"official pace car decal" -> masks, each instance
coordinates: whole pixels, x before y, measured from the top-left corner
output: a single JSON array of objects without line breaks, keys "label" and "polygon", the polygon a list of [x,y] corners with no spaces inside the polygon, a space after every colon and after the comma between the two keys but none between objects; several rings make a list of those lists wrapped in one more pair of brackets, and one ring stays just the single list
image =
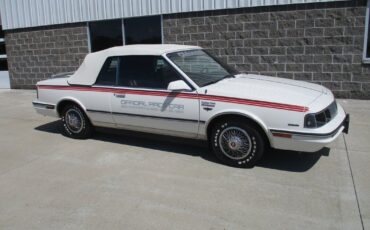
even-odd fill
[{"label": "official pace car decal", "polygon": [[155,102],[138,101],[134,100],[121,100],[121,107],[124,108],[130,108],[144,110],[157,111],[166,112],[179,113],[183,113],[184,111],[185,106],[180,104],[171,104]]},{"label": "official pace car decal", "polygon": [[201,101],[201,108],[202,106],[203,110],[208,111],[214,110],[212,109],[214,108],[216,104],[215,102],[207,101]]},{"label": "official pace car decal", "polygon": [[154,96],[171,97],[191,99],[204,100],[216,102],[221,102],[253,106],[284,110],[290,111],[301,112],[305,112],[309,111],[309,107],[295,105],[272,102],[247,99],[236,98],[223,96],[208,95],[192,93],[167,92],[161,91],[140,90],[126,89],[109,88],[101,87],[79,86],[61,86],[43,85],[39,85],[38,89],[66,90],[77,91],[83,91],[104,92],[126,94],[138,95],[149,96]]}]

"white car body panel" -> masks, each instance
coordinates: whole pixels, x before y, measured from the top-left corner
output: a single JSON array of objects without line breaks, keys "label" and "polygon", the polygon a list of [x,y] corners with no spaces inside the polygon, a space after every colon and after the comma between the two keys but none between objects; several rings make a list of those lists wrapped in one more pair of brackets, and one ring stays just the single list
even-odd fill
[{"label": "white car body panel", "polygon": [[121,87],[111,87],[94,85],[100,69],[107,57],[113,56],[136,55],[161,55],[169,61],[166,57],[166,53],[199,48],[195,47],[172,45],[163,46],[158,45],[148,46],[137,45],[127,48],[114,48],[88,55],[78,71],[72,75],[65,78],[58,78],[38,82],[38,99],[34,101],[34,106],[37,112],[43,115],[59,117],[58,106],[66,100],[75,102],[84,110],[94,126],[111,127],[192,138],[207,139],[207,130],[215,118],[225,115],[239,115],[250,119],[257,123],[264,132],[273,148],[298,151],[312,152],[317,151],[338,137],[345,128],[346,113],[338,103],[337,114],[330,122],[319,128],[309,129],[304,127],[304,119],[306,114],[319,112],[326,108],[335,100],[333,95],[329,90],[322,86],[309,83],[264,76],[241,74],[233,78],[223,80],[215,84],[203,87],[198,87],[172,63],[194,89],[191,91],[175,92],[167,90],[161,90]]},{"label": "white car body panel", "polygon": [[[111,95],[111,101],[112,109],[115,113],[113,115],[116,124],[121,127],[124,127],[129,125],[137,127],[178,132],[190,137],[197,137],[198,132],[199,112],[199,101],[197,100],[178,97],[152,96],[148,95],[134,94],[126,93],[124,98],[118,97],[122,94]],[[141,117],[129,115],[126,114],[140,114]],[[167,94],[168,92],[159,90],[158,92]],[[163,116],[167,119],[162,119]]]},{"label": "white car body panel", "polygon": [[[323,93],[323,87],[314,84],[301,82],[273,77],[245,74],[241,74],[236,78],[232,78],[223,80],[222,84],[215,84],[207,87],[209,95],[219,95],[238,98],[247,98],[253,100],[265,101],[288,104],[306,106]],[[284,90],[282,92],[281,88],[282,86]],[[260,92],[264,90],[264,94]]]}]

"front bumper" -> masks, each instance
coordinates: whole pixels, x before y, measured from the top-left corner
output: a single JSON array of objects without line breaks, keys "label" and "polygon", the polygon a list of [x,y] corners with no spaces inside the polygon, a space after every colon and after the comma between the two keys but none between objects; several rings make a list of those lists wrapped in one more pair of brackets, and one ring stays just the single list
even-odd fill
[{"label": "front bumper", "polygon": [[318,151],[332,142],[336,139],[343,133],[348,134],[349,130],[350,116],[349,114],[345,114],[344,110],[339,122],[337,120],[337,125],[329,132],[321,133],[323,132],[315,132],[310,133],[296,132],[281,130],[270,130],[271,136],[271,144],[273,148],[287,150],[306,152],[314,152]]},{"label": "front bumper", "polygon": [[349,132],[350,115],[348,114],[346,114],[346,117],[344,121],[343,122],[344,128],[343,133],[348,134]]}]

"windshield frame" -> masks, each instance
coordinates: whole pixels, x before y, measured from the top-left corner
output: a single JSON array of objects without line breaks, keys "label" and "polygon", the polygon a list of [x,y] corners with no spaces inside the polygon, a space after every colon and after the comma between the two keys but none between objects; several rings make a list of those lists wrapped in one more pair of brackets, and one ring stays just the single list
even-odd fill
[{"label": "windshield frame", "polygon": [[[168,55],[184,52],[198,51],[196,50],[202,51],[218,64],[229,74],[219,79],[219,81],[223,80],[226,76],[230,76],[230,75],[234,76],[240,74],[240,72],[231,66],[225,63],[219,58],[215,56],[205,49],[199,48],[198,49],[194,48],[195,49],[190,49],[182,50],[171,52],[166,53],[163,55],[182,75],[186,76],[188,80],[199,88],[205,87],[211,84],[219,82],[214,79],[211,81],[209,81],[210,84],[206,83],[207,84],[201,85],[197,84],[186,72],[171,59]],[[214,81],[213,83],[211,82]]]}]

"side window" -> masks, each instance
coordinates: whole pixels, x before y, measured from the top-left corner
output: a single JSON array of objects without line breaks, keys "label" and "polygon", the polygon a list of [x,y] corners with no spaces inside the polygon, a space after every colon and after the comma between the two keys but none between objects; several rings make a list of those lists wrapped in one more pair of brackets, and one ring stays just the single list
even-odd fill
[{"label": "side window", "polygon": [[[4,31],[2,30],[1,21],[0,23],[0,71],[8,71],[8,67],[7,60],[5,44],[4,37]],[[1,86],[1,82],[0,84]]]},{"label": "side window", "polygon": [[8,67],[6,59],[0,59],[0,71],[7,71],[8,69]]},{"label": "side window", "polygon": [[161,16],[150,16],[148,17],[129,18],[124,20],[124,25],[125,43],[126,45],[135,44],[162,44],[162,31],[161,26],[162,28]]},{"label": "side window", "polygon": [[120,20],[104,20],[106,21],[91,22],[89,23],[89,27],[90,43],[91,51],[94,52],[106,49],[111,47],[118,46],[122,46],[123,44],[122,27],[122,21]]},{"label": "side window", "polygon": [[98,76],[96,83],[98,85],[107,85],[111,86],[116,85],[116,79],[118,68],[119,58],[117,57],[111,57],[107,59],[102,68]]},{"label": "side window", "polygon": [[123,56],[120,60],[120,75],[118,81],[118,85],[122,86],[138,88],[165,89],[167,89],[169,83],[173,81],[179,80],[182,78],[179,74],[163,57],[157,56]]}]

